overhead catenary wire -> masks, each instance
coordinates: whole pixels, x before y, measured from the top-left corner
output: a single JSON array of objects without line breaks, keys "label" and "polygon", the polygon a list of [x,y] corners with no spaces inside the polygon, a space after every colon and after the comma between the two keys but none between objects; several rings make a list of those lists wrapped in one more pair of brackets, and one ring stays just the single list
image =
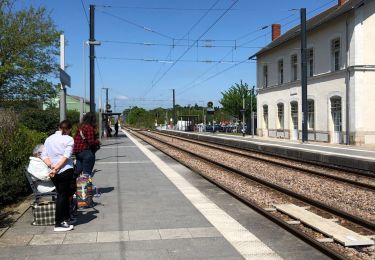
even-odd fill
[{"label": "overhead catenary wire", "polygon": [[[125,44],[123,45],[136,45],[149,47],[152,46],[171,47],[187,47],[191,45],[185,44],[171,44],[165,43],[145,42],[136,42],[126,41],[106,40],[101,40],[102,43]],[[246,46],[238,45],[240,46],[232,45],[212,45],[208,44],[204,45],[201,44],[197,47],[204,48],[245,48],[250,49],[263,48],[259,46]],[[201,40],[201,42],[206,42],[206,40]]]},{"label": "overhead catenary wire", "polygon": [[[224,17],[226,13],[228,13],[233,6],[238,3],[239,0],[235,0],[217,19],[210,25],[208,29],[204,31],[198,39],[198,40],[200,39],[209,31]],[[146,94],[164,78],[164,77],[177,63],[195,44],[197,42],[195,42],[181,55],[180,55],[178,59],[166,70],[158,80],[154,83]]]},{"label": "overhead catenary wire", "polygon": [[143,30],[153,33],[162,37],[167,38],[173,40],[173,37],[170,36],[155,30],[150,27],[144,26],[137,23],[124,18],[113,14],[111,14],[105,11],[99,11],[102,13],[115,18],[122,21],[132,25]]},{"label": "overhead catenary wire", "polygon": [[[217,64],[215,64],[204,73],[202,74],[193,81],[182,88],[184,89],[176,94],[180,95],[193,88],[219,75],[239,65],[245,63],[243,62],[238,63],[240,64],[235,64],[228,68],[223,70],[218,73],[216,73],[208,78],[202,81],[198,84],[195,82],[205,75],[214,68]],[[334,2],[336,0],[332,0],[308,12],[308,14],[310,14],[321,9]],[[247,44],[267,35],[271,33],[265,33],[267,34],[260,35],[255,38],[248,41],[242,44]],[[296,21],[300,19],[297,18],[290,21],[282,25],[284,26]],[[294,15],[289,15],[288,17],[284,18],[280,20],[285,20]],[[225,58],[231,53],[229,52],[223,57]],[[269,28],[267,27],[262,27],[265,28]],[[257,32],[258,30],[254,31]]]},{"label": "overhead catenary wire", "polygon": [[[211,5],[209,9],[196,21],[182,37],[183,38],[184,38],[189,35],[192,30],[209,14],[210,10],[211,10],[218,4],[220,0],[216,0],[213,5]],[[153,83],[157,76],[160,72],[164,66],[166,64],[163,64],[163,65],[159,67],[159,69],[154,76],[152,80],[151,87],[153,84]],[[170,50],[166,58],[167,59],[169,59],[171,57],[172,51],[174,49],[170,49]],[[180,41],[181,40],[177,40],[176,44],[178,44]],[[147,94],[147,89],[146,92]]]}]

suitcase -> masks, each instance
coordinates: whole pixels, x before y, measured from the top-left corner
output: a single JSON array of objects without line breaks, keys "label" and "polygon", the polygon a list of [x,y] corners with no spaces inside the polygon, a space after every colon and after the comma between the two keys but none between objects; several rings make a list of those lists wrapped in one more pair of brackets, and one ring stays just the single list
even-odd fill
[{"label": "suitcase", "polygon": [[76,193],[77,201],[78,208],[93,207],[93,187],[92,180],[90,176],[85,174],[81,174],[77,179],[77,189]]},{"label": "suitcase", "polygon": [[39,201],[41,202],[36,202],[32,205],[32,209],[34,220],[31,225],[41,226],[54,225],[55,223],[55,214],[56,206],[54,201]]}]

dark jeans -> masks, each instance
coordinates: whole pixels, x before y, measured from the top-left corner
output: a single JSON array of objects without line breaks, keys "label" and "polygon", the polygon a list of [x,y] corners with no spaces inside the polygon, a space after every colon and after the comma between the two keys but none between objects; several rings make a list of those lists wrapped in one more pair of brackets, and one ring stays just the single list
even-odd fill
[{"label": "dark jeans", "polygon": [[84,150],[79,153],[76,156],[77,161],[76,162],[76,173],[82,173],[92,175],[93,167],[94,169],[95,159],[95,153],[94,153],[90,150]]},{"label": "dark jeans", "polygon": [[57,196],[56,203],[55,224],[58,225],[62,222],[69,219],[70,215],[69,214],[70,205],[69,198],[71,195],[71,186],[73,175],[74,170],[73,169],[69,169],[61,173],[57,174],[52,178],[51,179],[54,184],[56,188]]}]

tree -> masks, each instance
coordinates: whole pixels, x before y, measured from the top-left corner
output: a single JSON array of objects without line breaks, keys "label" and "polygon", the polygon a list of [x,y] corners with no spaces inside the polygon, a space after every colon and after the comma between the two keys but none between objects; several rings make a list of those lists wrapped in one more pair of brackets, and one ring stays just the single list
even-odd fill
[{"label": "tree", "polygon": [[[227,91],[221,93],[223,98],[218,102],[223,106],[223,110],[229,113],[233,116],[240,119],[243,117],[241,111],[243,108],[243,98],[245,98],[246,110],[246,117],[250,116],[251,106],[252,106],[253,110],[251,111],[256,111],[256,98],[254,88],[250,89],[247,83],[243,84],[241,80],[239,85],[237,82],[236,84],[231,86]],[[250,105],[251,99],[252,99],[252,104]],[[250,96],[252,94],[252,98]]]},{"label": "tree", "polygon": [[48,79],[58,71],[58,65],[56,57],[59,53],[59,37],[60,33],[47,13],[45,8],[38,8],[30,7],[25,10],[13,10],[14,0],[9,1],[0,1],[0,101],[3,106],[5,101],[10,101],[19,99],[24,100],[36,100],[43,101],[57,94],[53,85]]}]

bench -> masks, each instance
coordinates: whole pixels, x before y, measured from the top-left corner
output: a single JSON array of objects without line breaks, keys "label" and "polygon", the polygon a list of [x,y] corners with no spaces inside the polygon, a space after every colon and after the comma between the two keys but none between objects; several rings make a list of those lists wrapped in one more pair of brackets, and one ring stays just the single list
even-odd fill
[{"label": "bench", "polygon": [[42,193],[37,190],[37,187],[34,180],[33,180],[31,175],[26,168],[24,172],[27,179],[33,192],[33,194],[35,198],[35,202],[37,202],[38,203],[40,198],[47,197],[52,197],[52,199],[54,202],[57,195],[57,193],[55,192],[48,192]]}]

